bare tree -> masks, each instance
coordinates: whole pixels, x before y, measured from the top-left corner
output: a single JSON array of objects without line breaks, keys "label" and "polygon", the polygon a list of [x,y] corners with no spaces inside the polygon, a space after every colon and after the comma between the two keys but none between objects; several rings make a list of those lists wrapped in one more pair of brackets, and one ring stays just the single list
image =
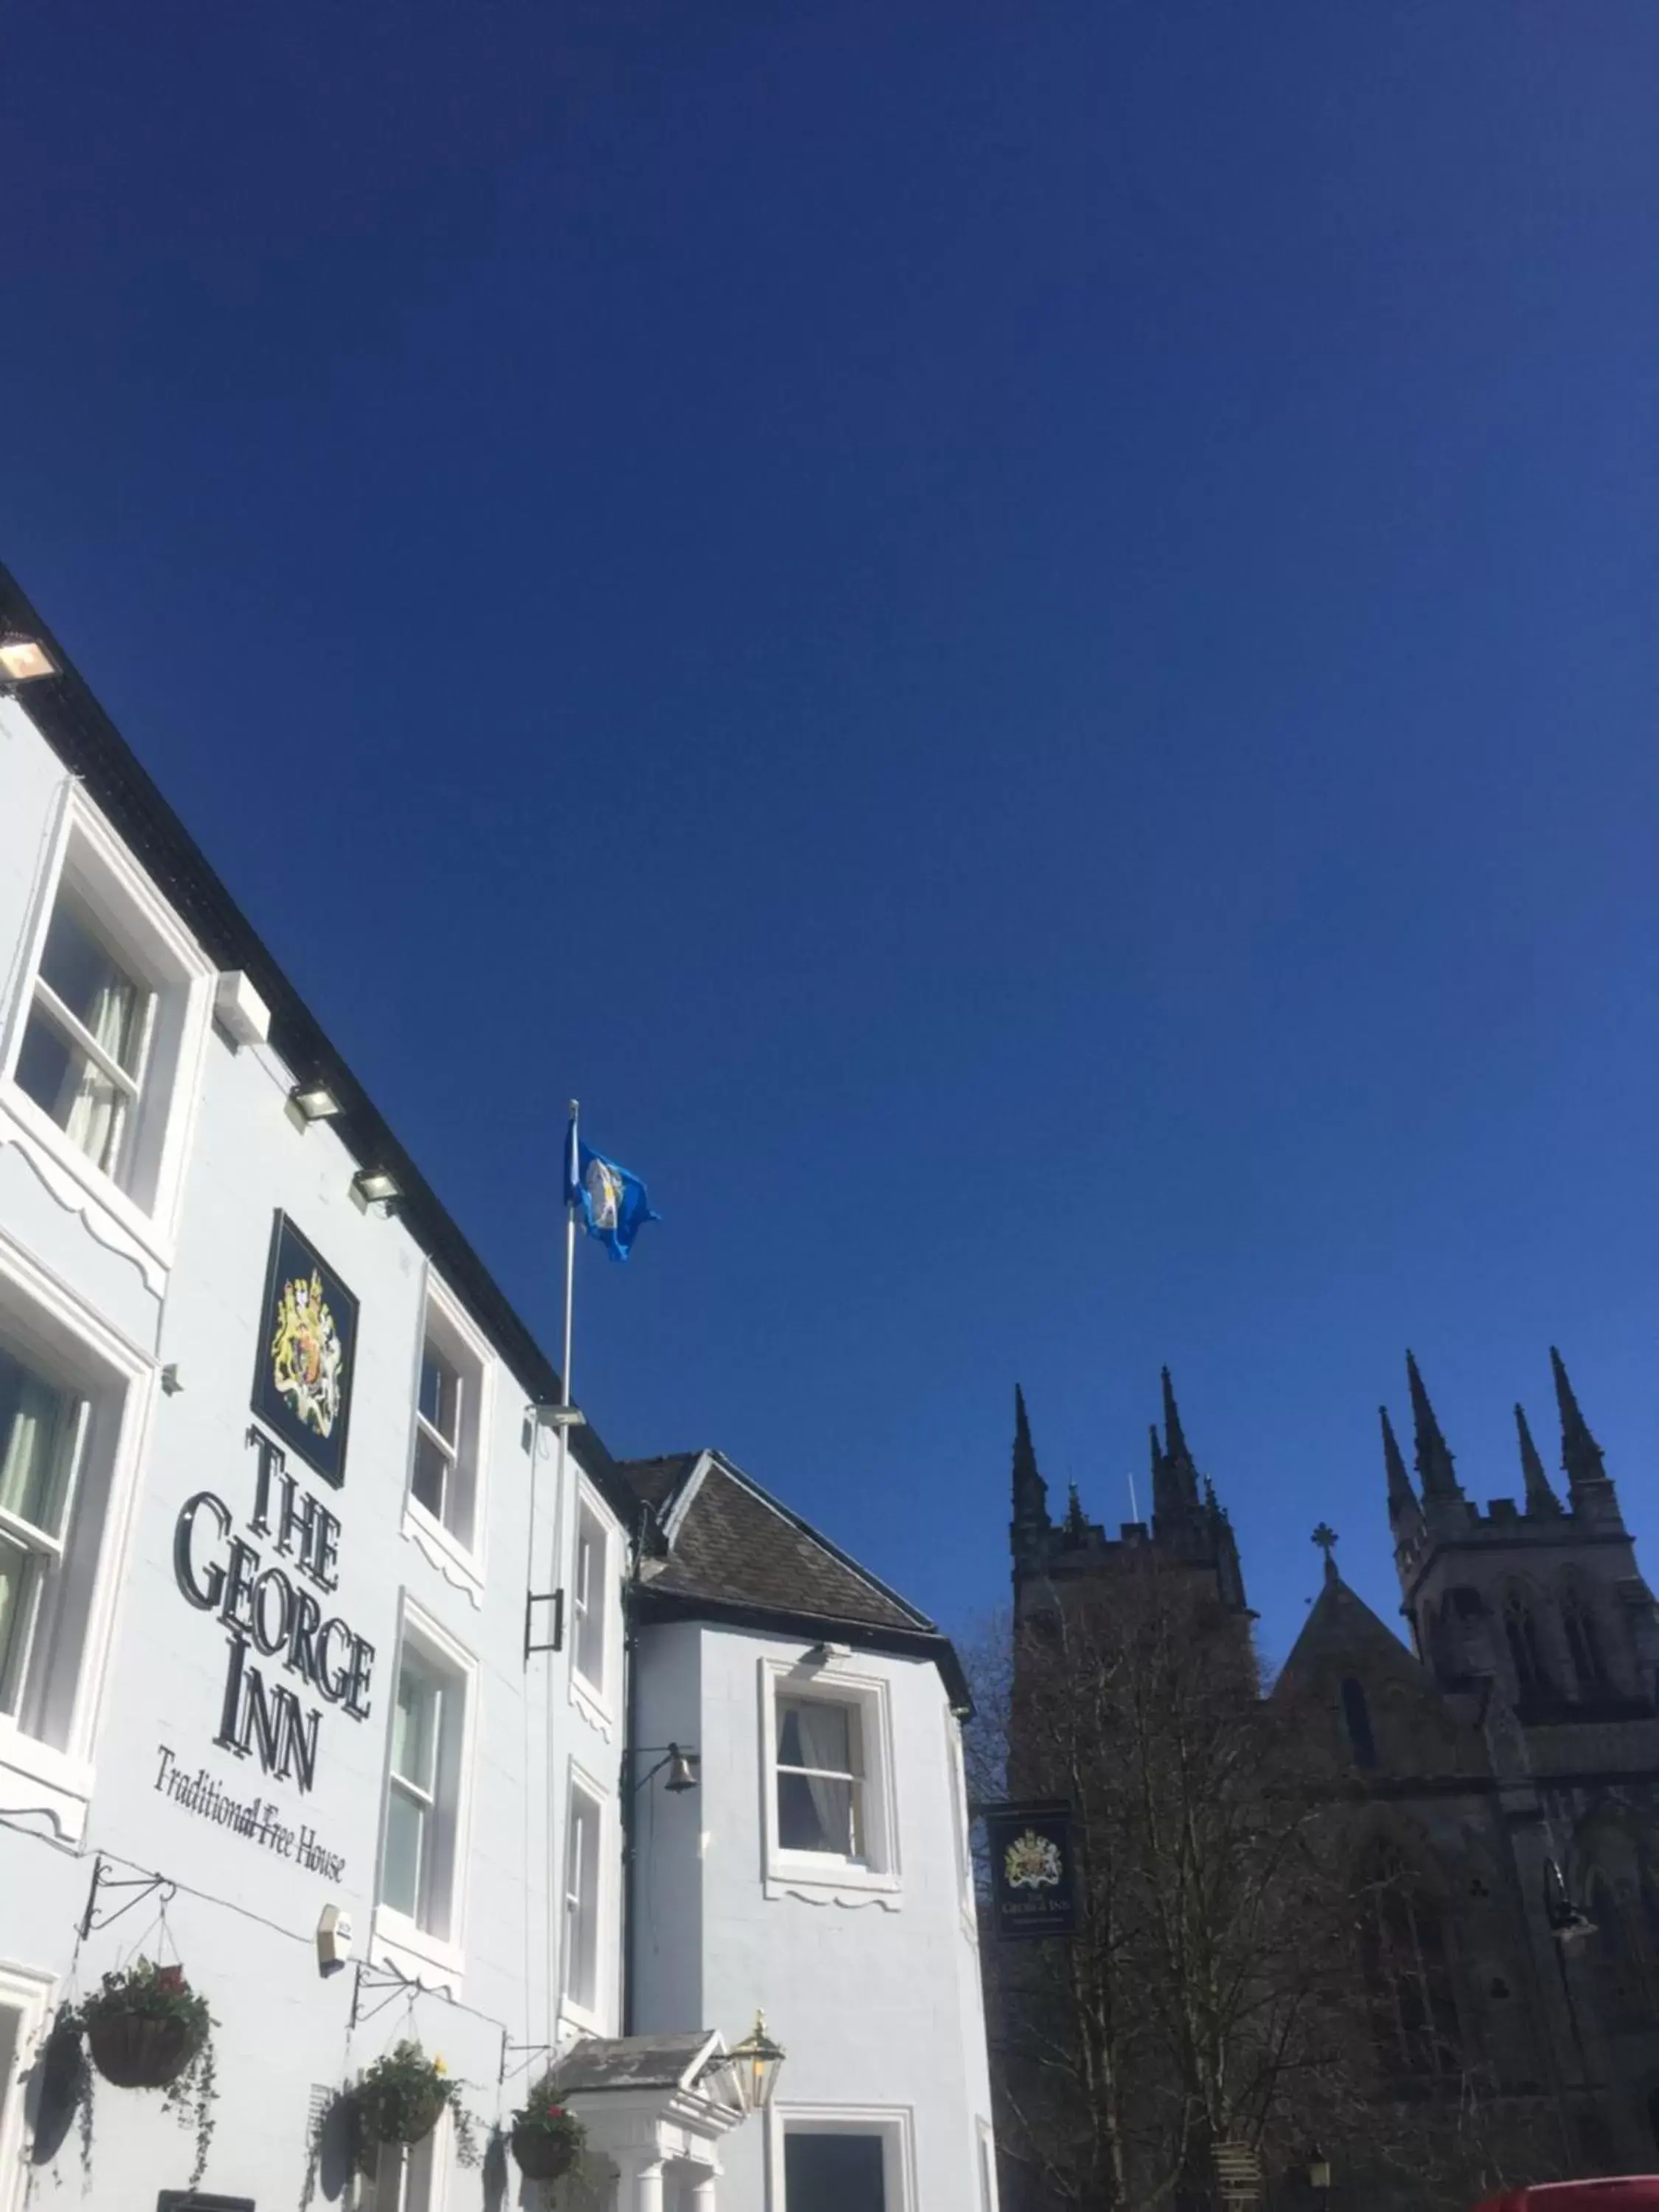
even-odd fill
[{"label": "bare tree", "polygon": [[1313,2142],[1342,2144],[1350,2172],[1367,2174],[1365,2202],[1466,2204],[1505,2164],[1492,2145],[1507,2124],[1477,2078],[1438,2067],[1431,2108],[1393,2095],[1376,2036],[1376,1942],[1388,1871],[1357,1881],[1349,1844],[1353,1787],[1321,1718],[1285,1698],[1266,1699],[1247,1625],[1149,1550],[1117,1575],[1013,1627],[999,1621],[981,1636],[971,1662],[979,1713],[969,1747],[974,1796],[1062,1796],[1071,1801],[1079,1923],[1072,1941],[985,1945],[1000,2142],[1009,2170],[1008,2212],[1064,2205],[1083,2212],[1148,2212],[1215,2203],[1218,2150],[1252,2153],[1268,2179],[1304,2174]]}]

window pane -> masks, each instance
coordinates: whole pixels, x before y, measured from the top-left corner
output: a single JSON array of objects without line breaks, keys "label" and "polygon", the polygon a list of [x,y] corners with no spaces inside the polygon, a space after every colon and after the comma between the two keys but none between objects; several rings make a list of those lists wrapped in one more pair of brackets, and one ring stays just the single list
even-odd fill
[{"label": "window pane", "polygon": [[421,1888],[428,1814],[425,1808],[394,1785],[389,1792],[382,1895],[387,1904],[417,1922],[422,1917]]},{"label": "window pane", "polygon": [[29,1016],[15,1075],[18,1085],[106,1174],[115,1176],[119,1165],[122,1140],[128,1118],[128,1101],[118,1085],[95,1068],[80,1050],[71,1047],[38,1007]]},{"label": "window pane", "polygon": [[782,1849],[833,1853],[843,1856],[860,1856],[856,1800],[858,1785],[849,1781],[781,1771],[778,1778],[779,1844]]},{"label": "window pane", "polygon": [[99,939],[89,918],[70,896],[60,895],[50,925],[40,973],[57,995],[117,1064],[135,1076],[141,1025],[139,1017],[144,995]]},{"label": "window pane", "polygon": [[599,1845],[600,1815],[598,1807],[580,1793],[573,1793],[570,1802],[567,1861],[567,1992],[573,2002],[591,2011],[596,2005],[598,1984]]},{"label": "window pane", "polygon": [[848,1706],[817,1700],[779,1699],[779,1763],[844,1775],[858,1772],[855,1759],[855,1713]]},{"label": "window pane", "polygon": [[428,1340],[423,1349],[418,1409],[428,1422],[454,1447],[458,1440],[460,1379],[456,1370]]},{"label": "window pane", "polygon": [[68,1491],[75,1401],[35,1376],[18,1358],[0,1348],[0,1510],[60,1540]]},{"label": "window pane", "polygon": [[433,1792],[440,1701],[438,1687],[406,1659],[400,1671],[393,1724],[392,1763],[393,1771],[428,1795]]},{"label": "window pane", "polygon": [[440,1446],[422,1431],[417,1431],[411,1486],[416,1498],[440,1521],[444,1517],[449,1462],[446,1459]]},{"label": "window pane", "polygon": [[585,1514],[578,1534],[574,1603],[574,1662],[578,1672],[597,1690],[605,1687],[605,1550],[604,1534]]},{"label": "window pane", "polygon": [[26,1680],[33,1624],[46,1569],[40,1559],[0,1533],[0,1712],[15,1713],[21,1702]]},{"label": "window pane", "polygon": [[886,2212],[882,2138],[878,2136],[848,2133],[818,2134],[798,2133],[792,2130],[785,2137],[785,2191],[787,2212]]}]

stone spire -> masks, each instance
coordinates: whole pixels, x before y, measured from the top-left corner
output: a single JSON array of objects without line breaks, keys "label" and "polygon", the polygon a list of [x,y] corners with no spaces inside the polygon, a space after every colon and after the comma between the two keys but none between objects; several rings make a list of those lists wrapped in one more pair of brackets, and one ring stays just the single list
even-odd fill
[{"label": "stone spire", "polygon": [[1524,1480],[1527,1513],[1534,1517],[1559,1517],[1563,1509],[1551,1486],[1530,1431],[1522,1406],[1518,1401],[1514,1407]]},{"label": "stone spire", "polygon": [[1066,1544],[1076,1547],[1086,1544],[1089,1534],[1089,1526],[1084,1515],[1076,1483],[1073,1482],[1068,1485],[1069,1493],[1067,1510],[1063,1525]]},{"label": "stone spire", "polygon": [[1195,1508],[1199,1503],[1197,1468],[1182,1429],[1169,1367],[1161,1370],[1166,1471],[1173,1479],[1170,1486],[1172,1499],[1177,1507]]},{"label": "stone spire", "polygon": [[1407,1358],[1415,1438],[1414,1461],[1425,1501],[1437,1498],[1461,1499],[1463,1494],[1455,1475],[1453,1457],[1444,1440],[1412,1352],[1408,1349]]},{"label": "stone spire", "polygon": [[1165,1364],[1161,1370],[1165,1447],[1170,1458],[1191,1462],[1191,1455],[1182,1426],[1170,1369]]},{"label": "stone spire", "polygon": [[1012,1518],[1011,1534],[1016,1560],[1050,1528],[1046,1484],[1039,1473],[1021,1387],[1016,1385],[1016,1423],[1012,1461]]},{"label": "stone spire", "polygon": [[1568,1477],[1571,1492],[1589,1484],[1607,1481],[1602,1451],[1589,1431],[1578,1407],[1559,1351],[1552,1346],[1550,1353],[1561,1426],[1563,1455],[1562,1466]]},{"label": "stone spire", "polygon": [[1391,1524],[1403,1516],[1420,1516],[1420,1509],[1385,1406],[1379,1407],[1387,1480],[1389,1509]]}]

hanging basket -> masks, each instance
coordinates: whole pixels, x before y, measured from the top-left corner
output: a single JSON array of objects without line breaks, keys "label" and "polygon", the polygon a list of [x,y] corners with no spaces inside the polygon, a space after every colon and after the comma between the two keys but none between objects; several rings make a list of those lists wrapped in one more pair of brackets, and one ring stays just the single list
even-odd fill
[{"label": "hanging basket", "polygon": [[533,2124],[520,2124],[513,2129],[511,2138],[513,2154],[526,2179],[549,2182],[566,2173],[575,2163],[581,2144],[568,2132],[554,2132]]},{"label": "hanging basket", "polygon": [[449,2099],[446,2087],[440,2082],[430,2087],[403,2087],[389,2093],[371,2088],[358,2091],[357,2109],[361,2135],[368,2144],[417,2144],[433,2131]]},{"label": "hanging basket", "polygon": [[187,2067],[198,2045],[188,2021],[179,2018],[105,2008],[86,2020],[86,2040],[94,2065],[103,2077],[115,2086],[131,2088],[165,2088],[176,2081]]}]

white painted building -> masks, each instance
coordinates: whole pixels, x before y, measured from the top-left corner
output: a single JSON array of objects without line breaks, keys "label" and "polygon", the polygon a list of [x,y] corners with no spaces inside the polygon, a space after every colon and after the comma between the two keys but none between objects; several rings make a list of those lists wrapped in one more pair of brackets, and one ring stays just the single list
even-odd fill
[{"label": "white painted building", "polygon": [[[592,1426],[557,1431],[558,1376],[15,584],[0,570],[0,2212],[64,2185],[100,2207],[334,2205],[410,2212],[550,2201],[493,2142],[481,2171],[463,2167],[453,2125],[366,2177],[346,2157],[338,2094],[400,2037],[441,2055],[486,2136],[551,2061],[590,2131],[590,2157],[550,2202],[644,2212],[989,2212],[988,2090],[956,1727],[965,1696],[951,1648],[924,1620],[714,1454],[618,1466]],[[95,2083],[88,2149],[43,2053],[52,2020],[137,1954],[179,1961],[216,2014],[216,2120],[198,2198],[183,2195],[196,2148],[155,2093]],[[769,2112],[742,2118],[721,2060],[761,2008],[787,2055]]]}]

